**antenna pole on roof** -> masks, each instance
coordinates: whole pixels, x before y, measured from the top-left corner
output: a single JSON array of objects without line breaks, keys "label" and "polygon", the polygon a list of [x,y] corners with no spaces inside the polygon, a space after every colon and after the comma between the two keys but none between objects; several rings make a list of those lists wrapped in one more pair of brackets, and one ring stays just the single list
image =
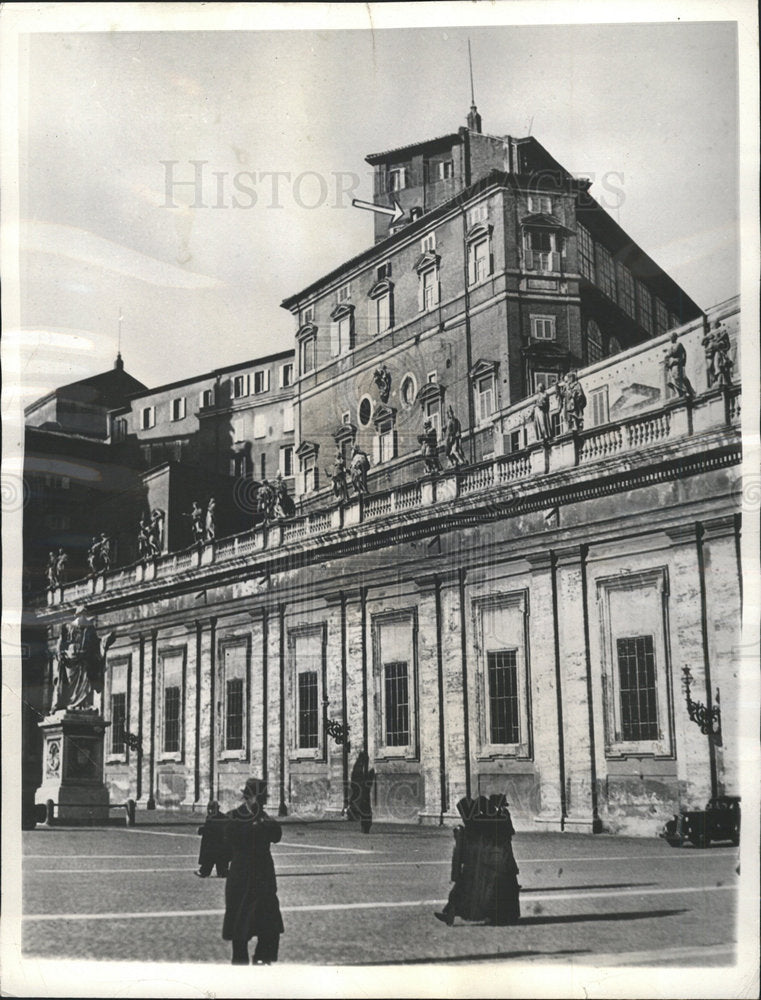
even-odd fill
[{"label": "antenna pole on roof", "polygon": [[114,367],[119,370],[123,369],[123,361],[121,355],[121,345],[122,323],[123,318],[122,307],[119,305],[118,318],[118,341],[117,356]]},{"label": "antenna pole on roof", "polygon": [[468,37],[468,46],[469,66],[471,89],[471,107],[470,112],[467,117],[467,121],[468,129],[473,132],[481,133],[482,129],[481,117],[478,113],[475,101],[473,76],[472,55],[470,39]]}]

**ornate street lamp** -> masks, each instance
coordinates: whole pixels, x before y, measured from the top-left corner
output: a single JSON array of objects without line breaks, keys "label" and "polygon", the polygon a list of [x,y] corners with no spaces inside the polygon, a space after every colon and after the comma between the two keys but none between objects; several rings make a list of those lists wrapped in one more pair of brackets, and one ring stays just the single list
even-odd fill
[{"label": "ornate street lamp", "polygon": [[682,685],[684,690],[689,718],[699,726],[702,733],[716,746],[722,746],[720,695],[719,687],[716,688],[715,703],[709,708],[701,702],[693,701],[691,697],[691,687],[693,679],[689,666],[685,665],[682,671]]},{"label": "ornate street lamp", "polygon": [[328,718],[328,708],[329,700],[325,696],[322,701],[323,709],[323,721],[324,729],[327,735],[333,738],[336,744],[344,746],[347,754],[350,752],[351,746],[349,738],[350,725]]}]

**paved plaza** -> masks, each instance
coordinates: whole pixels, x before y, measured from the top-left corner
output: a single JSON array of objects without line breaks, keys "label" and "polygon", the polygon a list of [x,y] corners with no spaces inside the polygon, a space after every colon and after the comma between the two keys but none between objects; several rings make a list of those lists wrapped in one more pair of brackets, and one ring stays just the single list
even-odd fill
[{"label": "paved plaza", "polygon": [[[451,929],[432,917],[448,895],[452,838],[450,828],[376,824],[367,837],[353,824],[341,821],[309,823],[285,820],[282,842],[273,848],[285,927],[280,954],[281,963],[329,966],[479,963],[512,960],[602,965],[731,966],[734,961],[738,850],[731,847],[670,849],[662,840],[546,833],[518,833],[513,844],[520,871],[522,920],[517,927],[490,927],[457,922]],[[138,826],[82,829],[40,827],[23,835],[23,948],[25,957],[228,964],[230,945],[221,939],[225,880],[195,878],[199,817],[170,822],[138,813]]]}]

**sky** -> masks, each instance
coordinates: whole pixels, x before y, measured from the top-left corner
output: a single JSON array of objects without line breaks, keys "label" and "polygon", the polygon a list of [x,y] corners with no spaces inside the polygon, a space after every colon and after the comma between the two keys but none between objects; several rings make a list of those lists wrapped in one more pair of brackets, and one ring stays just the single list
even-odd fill
[{"label": "sky", "polygon": [[534,135],[570,172],[593,178],[592,192],[630,234],[704,308],[739,292],[737,221],[737,56],[733,23],[706,23],[453,27],[373,30],[243,31],[104,31],[34,33],[21,37],[19,329],[24,404],[57,386],[111,367],[120,344],[126,370],[150,387],[293,346],[295,322],[280,302],[372,243],[372,215],[351,206],[351,197],[373,198],[367,154],[453,131],[464,124],[470,103],[467,44],[471,40],[476,102],[488,134]]}]

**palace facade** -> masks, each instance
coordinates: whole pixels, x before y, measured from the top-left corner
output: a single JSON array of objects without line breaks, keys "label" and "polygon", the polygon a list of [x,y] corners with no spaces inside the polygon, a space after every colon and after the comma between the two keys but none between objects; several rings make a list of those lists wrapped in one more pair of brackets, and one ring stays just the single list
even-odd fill
[{"label": "palace facade", "polygon": [[[204,807],[211,798],[231,805],[246,776],[263,775],[280,814],[341,815],[355,755],[365,748],[376,773],[374,812],[380,819],[445,823],[463,794],[505,792],[517,827],[654,834],[680,806],[703,806],[710,795],[738,790],[741,404],[738,301],[732,300],[702,313],[535,141],[483,136],[475,117],[468,131],[376,156],[378,203],[401,200],[407,223],[283,304],[296,317],[296,371],[277,406],[292,398],[293,432],[276,423],[271,454],[291,445],[297,516],[250,525],[200,545],[168,544],[166,552],[48,590],[28,610],[33,709],[45,715],[54,665],[49,655],[61,626],[84,603],[102,635],[115,630],[101,703],[109,728],[104,769],[112,803],[135,799],[139,808]],[[534,392],[575,368],[587,399],[582,428],[570,428],[552,389],[549,440],[535,434]],[[462,424],[466,464],[426,474],[418,441],[425,419],[443,433],[450,405]],[[348,457],[356,443],[371,455],[370,493],[339,500],[321,474],[339,452]],[[733,376],[717,384],[707,373],[704,337],[717,321],[729,337]],[[690,392],[670,389],[664,362],[672,331],[685,351]],[[142,391],[128,406],[139,448],[150,435],[150,395]],[[709,735],[693,720],[695,703],[721,710]],[[252,454],[253,425],[234,432],[239,454]],[[155,390],[171,410],[180,385]],[[256,465],[216,470],[259,479]],[[192,388],[202,410],[220,401]]]}]

